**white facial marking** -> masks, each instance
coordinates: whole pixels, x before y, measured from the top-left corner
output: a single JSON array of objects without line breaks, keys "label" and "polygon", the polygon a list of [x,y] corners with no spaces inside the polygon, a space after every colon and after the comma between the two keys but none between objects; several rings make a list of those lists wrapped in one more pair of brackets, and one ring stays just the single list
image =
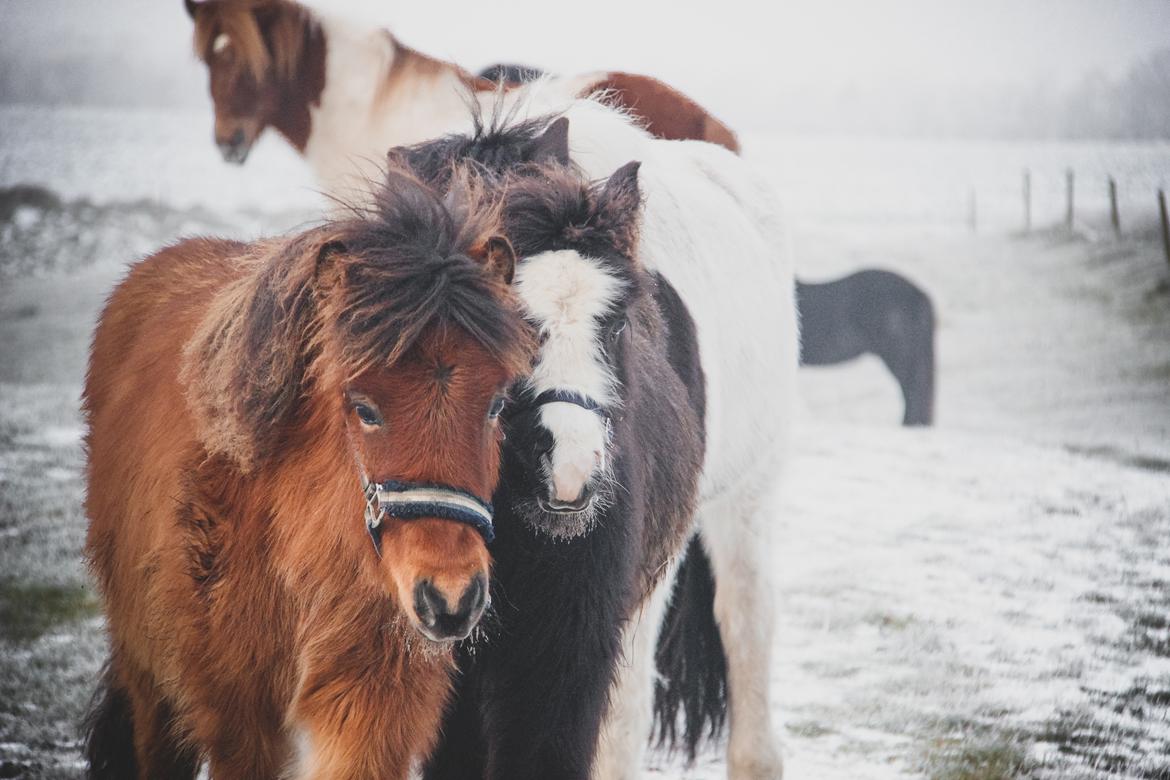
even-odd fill
[{"label": "white facial marking", "polygon": [[213,40],[212,51],[217,54],[220,53],[230,45],[231,41],[229,36],[225,33],[221,33]]},{"label": "white facial marking", "polygon": [[554,495],[557,500],[567,503],[575,502],[594,473],[604,466],[604,453],[607,442],[604,423],[597,414],[572,404],[552,403],[543,406],[540,412],[541,424],[553,434],[554,445],[551,455],[551,478]]},{"label": "white facial marking", "polygon": [[[527,317],[537,325],[544,339],[529,383],[537,394],[552,389],[573,390],[608,406],[617,402],[616,380],[608,364],[602,340],[601,319],[612,310],[622,291],[622,281],[609,273],[602,263],[570,250],[559,250],[530,257],[519,265],[515,282]],[[607,442],[607,424],[600,415],[569,403],[548,403],[540,409],[540,422],[553,436],[550,477],[557,500],[575,502],[592,475],[603,466]]]}]

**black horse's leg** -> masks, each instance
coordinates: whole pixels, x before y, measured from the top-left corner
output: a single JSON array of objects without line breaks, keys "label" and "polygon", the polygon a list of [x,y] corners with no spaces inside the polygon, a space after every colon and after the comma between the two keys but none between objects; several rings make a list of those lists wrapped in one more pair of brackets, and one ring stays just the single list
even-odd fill
[{"label": "black horse's leg", "polygon": [[934,415],[935,377],[934,349],[932,334],[919,342],[919,347],[910,367],[907,371],[908,375],[905,380],[901,380],[906,394],[906,404],[903,425],[910,426],[928,426],[933,424]]},{"label": "black horse's leg", "polygon": [[440,742],[435,752],[427,761],[423,775],[426,780],[479,780],[485,776],[484,756],[486,749],[480,724],[480,712],[477,686],[478,682],[472,658],[462,656],[459,660],[460,675],[456,682],[456,688],[443,722]]},{"label": "black horse's leg", "polygon": [[620,632],[629,599],[629,567],[622,564],[629,552],[595,545],[606,535],[599,527],[588,538],[549,548],[544,556],[528,560],[523,584],[514,581],[508,591],[514,610],[500,633],[481,656],[484,726],[488,749],[488,778],[495,780],[588,780],[596,751],[600,729],[620,652]]},{"label": "black horse's leg", "polygon": [[897,326],[880,335],[887,341],[877,350],[901,386],[904,402],[903,426],[927,426],[933,424],[935,388],[934,319],[931,303],[925,296],[916,295],[903,303],[903,309],[890,316],[897,319]]}]

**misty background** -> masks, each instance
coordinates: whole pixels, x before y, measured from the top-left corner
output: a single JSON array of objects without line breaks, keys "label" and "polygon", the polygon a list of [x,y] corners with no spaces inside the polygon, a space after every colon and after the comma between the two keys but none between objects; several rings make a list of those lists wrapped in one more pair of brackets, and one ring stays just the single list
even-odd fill
[{"label": "misty background", "polygon": [[[648,4],[603,0],[579,7],[528,0],[509,3],[505,12],[496,5],[314,0],[309,6],[388,26],[404,43],[475,70],[498,61],[520,62],[560,73],[614,68],[652,74],[684,90],[738,130],[986,139],[1170,139],[1170,4],[1162,0],[1035,0],[1031,2],[946,0],[846,0],[761,3],[750,0]],[[191,26],[180,0],[108,0],[96,4],[67,0],[0,0],[0,103],[126,107],[207,107],[206,76],[190,48]]]},{"label": "misty background", "polygon": [[[745,159],[782,195],[799,278],[816,283],[869,267],[897,272],[930,294],[936,314],[938,417],[929,429],[902,428],[899,386],[877,356],[798,372],[802,401],[790,489],[777,509],[777,623],[772,687],[790,780],[1016,780],[1170,779],[1170,256],[1159,221],[1158,194],[1170,184],[1170,0],[760,0],[443,3],[394,0],[311,0],[315,9],[390,28],[407,45],[474,70],[502,60],[566,73],[615,68],[655,76],[688,93],[740,134]],[[78,727],[107,653],[101,609],[82,561],[84,458],[79,399],[94,322],[109,292],[132,262],[185,235],[250,239],[302,229],[328,206],[308,166],[276,132],[266,132],[243,167],[225,164],[213,142],[206,68],[194,58],[184,0],[0,0],[0,777],[72,780],[83,776]],[[686,770],[657,755],[642,780],[726,778],[720,748]],[[1075,176],[1075,214],[1069,207],[1069,175]]]}]

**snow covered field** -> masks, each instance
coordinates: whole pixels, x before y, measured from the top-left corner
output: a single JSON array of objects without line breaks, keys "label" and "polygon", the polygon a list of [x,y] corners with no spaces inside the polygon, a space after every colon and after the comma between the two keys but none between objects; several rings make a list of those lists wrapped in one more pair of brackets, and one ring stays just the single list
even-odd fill
[{"label": "snow covered field", "polygon": [[[931,143],[749,137],[746,156],[777,174],[791,204],[799,269],[806,279],[828,278],[859,267],[883,267],[909,274],[933,295],[940,319],[938,426],[925,430],[902,430],[897,388],[876,359],[801,373],[806,405],[787,501],[776,511],[784,545],[776,564],[779,628],[773,682],[791,778],[1170,778],[1170,272],[1159,246],[1144,237],[1092,242],[1048,232],[1017,238],[1020,169],[1035,171],[1037,225],[1059,220],[1063,169],[1073,165],[1084,182],[1119,176],[1127,225],[1146,223],[1154,186],[1170,178],[1170,147]],[[180,234],[207,232],[246,236],[287,229],[313,217],[321,203],[300,163],[274,138],[263,142],[243,170],[224,167],[210,142],[210,117],[201,114],[0,108],[0,188],[22,182],[42,184],[63,203],[0,209],[0,777],[78,777],[77,727],[104,654],[102,624],[79,557],[83,536],[81,431],[77,403],[93,319],[127,261]],[[689,769],[658,755],[647,777],[722,777],[716,750]],[[981,233],[966,232],[967,192],[980,191]],[[1103,204],[1085,192],[1087,226],[1098,226]]]}]

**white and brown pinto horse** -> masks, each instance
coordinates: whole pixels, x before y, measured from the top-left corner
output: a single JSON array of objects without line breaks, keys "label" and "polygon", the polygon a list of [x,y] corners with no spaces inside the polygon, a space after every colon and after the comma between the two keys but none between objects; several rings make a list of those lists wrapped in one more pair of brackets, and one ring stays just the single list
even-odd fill
[{"label": "white and brown pinto horse", "polygon": [[[208,66],[215,113],[215,139],[227,161],[242,163],[260,134],[269,126],[277,131],[306,159],[326,193],[350,198],[357,181],[375,180],[387,149],[433,138],[466,126],[469,103],[495,104],[498,83],[474,75],[454,64],[428,56],[401,43],[388,30],[354,24],[317,13],[289,0],[184,0],[195,25],[195,52]],[[697,104],[657,79],[613,71],[547,79],[542,90],[563,100],[604,92],[661,138],[707,140],[737,150],[736,135]]]}]

